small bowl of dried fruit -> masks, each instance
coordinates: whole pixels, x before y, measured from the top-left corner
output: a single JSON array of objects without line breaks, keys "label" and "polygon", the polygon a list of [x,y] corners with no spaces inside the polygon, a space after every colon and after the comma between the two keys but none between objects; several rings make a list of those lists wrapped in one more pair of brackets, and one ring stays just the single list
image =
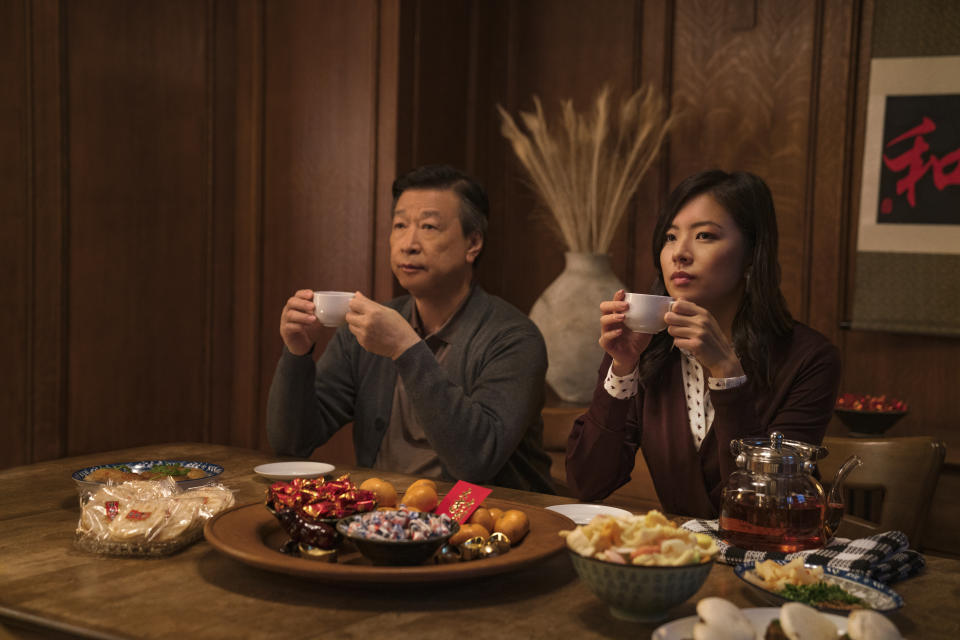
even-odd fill
[{"label": "small bowl of dried fruit", "polygon": [[841,421],[850,431],[850,435],[856,437],[863,437],[880,436],[908,413],[907,406],[905,402],[882,395],[844,393],[839,396],[835,408],[835,413]]}]

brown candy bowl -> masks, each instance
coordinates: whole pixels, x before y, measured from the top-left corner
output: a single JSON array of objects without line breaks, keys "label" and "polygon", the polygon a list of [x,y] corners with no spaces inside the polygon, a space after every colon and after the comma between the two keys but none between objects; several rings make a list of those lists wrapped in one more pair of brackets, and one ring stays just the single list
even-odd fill
[{"label": "brown candy bowl", "polygon": [[[392,540],[363,533],[357,528],[357,524],[368,525],[372,521],[394,512],[382,511],[357,514],[341,519],[336,526],[338,533],[353,543],[362,555],[376,565],[403,565],[408,566],[422,564],[431,558],[459,529],[459,525],[454,519],[449,521],[447,532],[439,535],[434,535],[418,540]],[[416,519],[431,519],[440,518],[438,514],[414,512]],[[351,523],[357,523],[352,527]]]},{"label": "brown candy bowl", "polygon": [[696,593],[705,582],[714,562],[709,562],[676,566],[651,566],[619,564],[582,556],[568,549],[575,571],[588,589],[608,606],[612,615],[623,620],[652,622],[664,619],[671,608],[684,602]]},{"label": "brown candy bowl", "polygon": [[341,543],[342,537],[336,529],[337,518],[313,519],[306,518],[296,509],[285,508],[277,509],[273,503],[267,502],[266,507],[268,511],[276,517],[284,531],[289,535],[292,541],[320,549],[328,550],[336,548]]}]

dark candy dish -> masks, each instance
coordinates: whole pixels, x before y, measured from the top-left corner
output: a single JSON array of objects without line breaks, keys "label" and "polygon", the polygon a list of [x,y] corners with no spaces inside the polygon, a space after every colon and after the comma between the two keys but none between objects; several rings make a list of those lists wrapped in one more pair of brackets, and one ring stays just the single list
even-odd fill
[{"label": "dark candy dish", "polygon": [[353,543],[363,556],[377,565],[402,565],[406,566],[422,564],[431,558],[459,529],[459,524],[455,521],[450,521],[448,534],[430,537],[422,540],[388,540],[380,538],[368,537],[351,533],[349,529],[352,521],[377,515],[370,513],[356,515],[340,520],[336,526],[339,533]]}]

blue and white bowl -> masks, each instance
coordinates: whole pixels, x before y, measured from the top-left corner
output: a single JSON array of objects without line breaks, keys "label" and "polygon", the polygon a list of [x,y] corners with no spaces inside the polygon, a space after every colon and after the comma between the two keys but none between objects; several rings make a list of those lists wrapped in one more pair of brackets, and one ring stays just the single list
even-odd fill
[{"label": "blue and white bowl", "polygon": [[704,583],[714,562],[677,566],[649,566],[618,564],[585,557],[568,550],[575,570],[587,588],[608,605],[612,616],[631,621],[656,621],[666,618],[671,608],[684,602],[694,595]]},{"label": "blue and white bowl", "polygon": [[143,460],[132,462],[122,462],[91,466],[76,471],[71,475],[80,490],[96,490],[105,483],[85,480],[91,473],[101,468],[118,467],[126,467],[135,473],[141,473],[155,466],[176,464],[189,468],[199,469],[207,473],[206,477],[176,482],[177,486],[183,489],[209,484],[215,482],[224,469],[219,465],[207,462],[176,460]]}]

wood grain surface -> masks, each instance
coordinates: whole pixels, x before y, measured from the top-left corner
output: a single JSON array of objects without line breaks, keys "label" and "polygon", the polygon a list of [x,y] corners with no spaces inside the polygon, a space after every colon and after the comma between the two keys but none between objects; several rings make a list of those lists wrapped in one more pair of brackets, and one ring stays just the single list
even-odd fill
[{"label": "wood grain surface", "polygon": [[[0,591],[0,625],[41,637],[160,638],[189,635],[204,638],[311,637],[365,638],[388,635],[399,638],[448,638],[454,627],[472,635],[525,638],[647,638],[658,623],[634,623],[613,619],[607,608],[576,577],[568,557],[562,553],[517,571],[451,584],[344,586],[258,569],[232,559],[203,540],[173,556],[151,559],[100,557],[77,550],[72,544],[79,515],[78,493],[69,474],[78,469],[119,460],[162,459],[206,460],[223,466],[222,483],[234,490],[240,504],[262,501],[270,481],[255,475],[253,467],[277,459],[258,451],[217,445],[187,443],[154,445],[118,451],[108,451],[0,470],[0,522],[5,542],[0,547],[3,587]],[[960,585],[960,560],[929,556],[926,572],[893,585],[906,604],[889,617],[907,638],[952,639],[960,635],[960,618],[952,605]],[[742,607],[767,606],[759,594],[736,578],[731,567],[716,564],[703,587],[686,602],[665,613],[667,621],[695,614],[695,602],[706,596],[722,596]],[[491,497],[539,508],[569,501],[564,498],[493,487]],[[401,489],[413,482],[413,477],[344,467],[356,482],[376,474]]]}]

